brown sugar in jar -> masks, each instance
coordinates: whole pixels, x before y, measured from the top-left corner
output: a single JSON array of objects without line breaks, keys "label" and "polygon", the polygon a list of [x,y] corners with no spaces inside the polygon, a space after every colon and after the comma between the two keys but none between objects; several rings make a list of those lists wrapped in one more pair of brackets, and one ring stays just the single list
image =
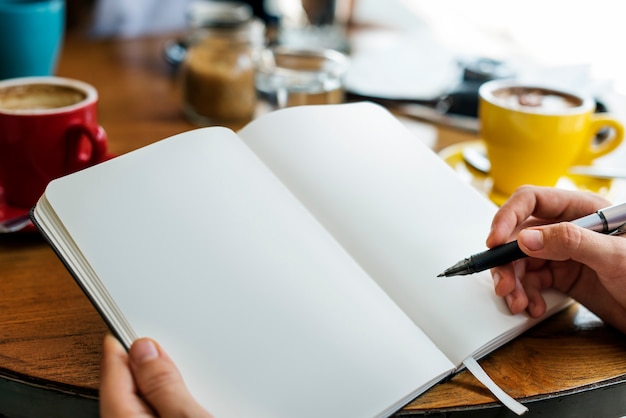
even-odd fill
[{"label": "brown sugar in jar", "polygon": [[226,22],[206,21],[202,27],[195,28],[190,37],[190,43],[182,69],[182,84],[184,113],[191,122],[201,126],[212,125],[221,125],[236,129],[240,128],[253,118],[256,106],[255,75],[255,58],[263,44],[264,27],[262,22],[253,18],[244,21]]}]

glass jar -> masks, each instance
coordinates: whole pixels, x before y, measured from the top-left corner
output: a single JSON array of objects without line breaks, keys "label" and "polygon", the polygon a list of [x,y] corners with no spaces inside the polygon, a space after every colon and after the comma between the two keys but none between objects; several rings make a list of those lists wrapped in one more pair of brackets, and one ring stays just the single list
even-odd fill
[{"label": "glass jar", "polygon": [[220,125],[238,129],[253,119],[256,106],[255,75],[255,64],[256,58],[264,44],[264,24],[259,19],[253,18],[251,10],[247,4],[232,2],[197,1],[191,4],[188,16],[189,26],[188,47],[181,70],[184,114],[193,123],[201,126]]}]

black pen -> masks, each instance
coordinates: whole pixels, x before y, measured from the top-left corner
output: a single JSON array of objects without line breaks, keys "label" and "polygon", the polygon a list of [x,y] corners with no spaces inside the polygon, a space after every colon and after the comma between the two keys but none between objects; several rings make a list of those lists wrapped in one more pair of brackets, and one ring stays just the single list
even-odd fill
[{"label": "black pen", "polygon": [[[461,275],[466,275],[475,273],[506,264],[513,261],[528,256],[519,249],[517,241],[513,241],[473,255],[460,261],[436,277],[447,277]],[[601,209],[594,213],[570,222],[581,227],[601,233],[608,234],[616,232],[626,225],[626,202]]]}]

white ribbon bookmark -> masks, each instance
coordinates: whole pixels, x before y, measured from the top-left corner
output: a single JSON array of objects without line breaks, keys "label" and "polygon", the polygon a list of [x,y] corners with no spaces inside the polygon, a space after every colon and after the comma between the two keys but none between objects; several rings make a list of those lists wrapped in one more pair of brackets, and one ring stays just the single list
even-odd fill
[{"label": "white ribbon bookmark", "polygon": [[468,357],[462,362],[466,367],[486,388],[490,390],[497,399],[509,409],[518,415],[522,415],[528,411],[528,408],[514,399],[506,393],[490,378],[473,357]]}]

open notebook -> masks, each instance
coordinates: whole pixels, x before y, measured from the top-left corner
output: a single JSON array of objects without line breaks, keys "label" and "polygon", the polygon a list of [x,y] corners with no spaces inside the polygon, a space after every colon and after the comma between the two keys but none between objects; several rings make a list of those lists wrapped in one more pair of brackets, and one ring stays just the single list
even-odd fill
[{"label": "open notebook", "polygon": [[[538,322],[521,315],[513,316],[493,293],[489,272],[458,278],[437,279],[436,275],[462,257],[481,251],[496,207],[467,184],[384,109],[369,102],[328,106],[295,107],[267,114],[236,133],[217,126],[186,132],[50,183],[33,212],[34,220],[116,335],[128,347],[138,335],[156,338],[176,361],[194,395],[217,417],[353,417],[388,416],[465,364],[476,373],[474,362]],[[565,306],[569,300],[556,294],[548,294],[548,316]]]}]

